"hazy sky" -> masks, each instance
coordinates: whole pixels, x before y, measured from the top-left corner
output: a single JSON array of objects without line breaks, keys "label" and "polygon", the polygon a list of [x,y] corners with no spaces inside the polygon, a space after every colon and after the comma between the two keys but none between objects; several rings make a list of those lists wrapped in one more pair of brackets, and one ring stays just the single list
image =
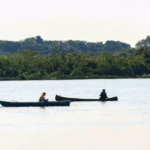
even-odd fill
[{"label": "hazy sky", "polygon": [[10,40],[17,41],[22,40],[29,37],[34,37],[39,35],[45,40],[83,40],[91,42],[95,42],[111,40],[124,42],[129,44],[134,47],[139,40],[144,39],[150,34],[150,8],[150,0],[0,0],[0,40]]}]

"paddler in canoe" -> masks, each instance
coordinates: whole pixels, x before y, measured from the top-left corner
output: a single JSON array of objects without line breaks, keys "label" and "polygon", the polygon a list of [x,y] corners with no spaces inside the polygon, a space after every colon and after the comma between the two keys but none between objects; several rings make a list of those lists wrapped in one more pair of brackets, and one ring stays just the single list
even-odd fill
[{"label": "paddler in canoe", "polygon": [[105,89],[103,89],[100,95],[100,98],[98,99],[104,99],[109,98],[107,96],[107,92],[106,94]]},{"label": "paddler in canoe", "polygon": [[39,100],[39,102],[49,102],[47,101],[50,100],[45,98],[46,93],[44,92],[43,92],[40,97]]}]

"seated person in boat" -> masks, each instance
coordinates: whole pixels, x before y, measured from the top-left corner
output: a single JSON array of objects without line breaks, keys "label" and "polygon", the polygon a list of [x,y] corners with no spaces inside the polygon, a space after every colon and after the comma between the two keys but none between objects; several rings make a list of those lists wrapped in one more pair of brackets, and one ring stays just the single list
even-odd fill
[{"label": "seated person in boat", "polygon": [[45,99],[45,97],[46,93],[44,92],[43,92],[39,99],[39,102],[48,102],[48,99]]},{"label": "seated person in boat", "polygon": [[103,89],[100,95],[101,96],[100,99],[104,99],[108,98],[106,93],[105,90],[106,89]]}]

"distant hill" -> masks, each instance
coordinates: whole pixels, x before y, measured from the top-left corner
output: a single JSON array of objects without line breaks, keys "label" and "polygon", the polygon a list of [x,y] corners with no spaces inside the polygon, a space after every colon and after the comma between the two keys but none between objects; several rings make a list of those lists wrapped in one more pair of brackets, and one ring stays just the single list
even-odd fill
[{"label": "distant hill", "polygon": [[42,54],[49,54],[61,52],[71,53],[72,52],[80,52],[78,53],[85,52],[102,52],[106,50],[113,51],[117,51],[121,49],[130,49],[131,47],[130,45],[119,41],[106,41],[105,45],[101,42],[93,42],[81,41],[77,40],[75,41],[71,40],[65,41],[47,41],[42,39],[41,36],[35,36],[37,37],[26,38],[25,40],[21,41],[16,41],[18,42],[12,41],[5,41],[1,40],[0,43],[0,55],[4,55],[9,52],[10,53],[16,53],[22,50],[37,50],[42,52]]}]

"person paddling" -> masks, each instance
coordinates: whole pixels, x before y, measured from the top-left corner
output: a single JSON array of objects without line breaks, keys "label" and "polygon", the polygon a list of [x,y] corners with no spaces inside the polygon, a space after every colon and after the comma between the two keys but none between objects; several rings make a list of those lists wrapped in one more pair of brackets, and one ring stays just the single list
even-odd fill
[{"label": "person paddling", "polygon": [[44,92],[43,92],[39,99],[39,102],[48,102],[48,99],[45,99],[45,97],[46,93]]},{"label": "person paddling", "polygon": [[106,89],[103,89],[100,95],[101,96],[100,99],[104,99],[108,98],[106,93],[105,90]]}]

